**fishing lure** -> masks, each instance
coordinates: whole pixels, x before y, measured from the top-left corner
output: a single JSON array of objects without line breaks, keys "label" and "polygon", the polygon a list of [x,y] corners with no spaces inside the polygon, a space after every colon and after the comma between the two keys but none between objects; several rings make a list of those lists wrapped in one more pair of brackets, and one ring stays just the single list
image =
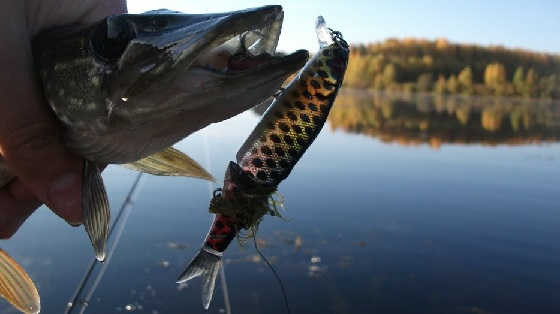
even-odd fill
[{"label": "fishing lure", "polygon": [[202,289],[203,308],[208,309],[213,293],[223,253],[233,239],[241,230],[254,228],[266,213],[273,213],[269,206],[270,197],[280,182],[287,178],[295,165],[320,132],[326,120],[342,82],[348,61],[349,53],[348,45],[339,32],[327,28],[323,17],[318,17],[316,28],[320,49],[281,93],[277,96],[258,124],[237,153],[236,162],[229,162],[221,192],[216,193],[210,203],[210,211],[216,213],[215,219],[200,251],[193,259],[178,279],[178,283],[184,282],[199,276],[203,276]]},{"label": "fishing lure", "polygon": [[[195,131],[211,123],[222,121],[259,103],[276,91],[286,78],[304,65],[308,57],[308,51],[299,50],[289,55],[276,55],[276,45],[282,30],[284,11],[278,4],[255,8],[214,14],[188,14],[162,9],[139,14],[124,14],[109,16],[88,25],[65,25],[40,33],[33,41],[33,54],[45,99],[64,132],[64,143],[70,152],[85,159],[82,186],[82,205],[84,225],[97,259],[102,262],[105,258],[110,218],[109,203],[100,171],[108,164],[120,164],[137,171],[158,175],[187,176],[215,180],[193,160],[171,146]],[[17,175],[8,169],[7,163],[0,155],[0,189],[9,184]]]}]

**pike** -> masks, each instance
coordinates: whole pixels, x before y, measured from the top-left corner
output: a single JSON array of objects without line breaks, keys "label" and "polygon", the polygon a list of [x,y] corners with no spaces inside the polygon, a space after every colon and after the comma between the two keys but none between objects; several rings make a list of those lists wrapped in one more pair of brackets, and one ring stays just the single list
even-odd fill
[{"label": "pike", "polygon": [[323,127],[343,80],[349,56],[349,47],[340,33],[327,28],[323,17],[318,17],[316,30],[321,48],[281,93],[277,95],[258,124],[237,153],[236,158],[237,162],[230,162],[226,171],[223,188],[217,191],[210,203],[210,212],[217,213],[201,249],[178,278],[177,283],[185,282],[202,275],[202,301],[204,308],[208,309],[211,302],[217,274],[220,267],[223,254],[232,240],[242,229],[255,231],[257,225],[265,214],[277,215],[276,211],[269,204],[271,195],[282,181],[288,177],[294,167],[313,142]]},{"label": "pike", "polygon": [[[157,175],[181,175],[213,180],[212,176],[189,157],[170,146],[211,123],[218,122],[258,104],[276,92],[286,78],[304,65],[308,57],[307,51],[302,50],[283,56],[275,54],[283,19],[282,6],[265,6],[257,8],[214,14],[187,14],[166,10],[159,10],[138,14],[124,14],[111,16],[91,25],[62,27],[40,34],[34,41],[33,50],[45,98],[63,127],[65,144],[71,152],[84,157],[82,189],[82,205],[85,229],[90,239],[97,259],[104,261],[110,211],[106,193],[100,172],[107,164],[122,164],[135,170]],[[9,183],[14,177],[0,156],[0,188]],[[186,119],[195,123],[185,124]]]}]

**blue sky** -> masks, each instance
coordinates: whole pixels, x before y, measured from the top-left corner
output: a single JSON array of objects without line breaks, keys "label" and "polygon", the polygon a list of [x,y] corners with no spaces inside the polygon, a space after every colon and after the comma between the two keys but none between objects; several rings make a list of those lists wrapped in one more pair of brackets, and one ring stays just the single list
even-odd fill
[{"label": "blue sky", "polygon": [[287,51],[303,48],[312,51],[318,49],[313,27],[316,16],[323,15],[330,27],[341,31],[350,43],[359,43],[377,41],[390,37],[418,37],[430,39],[445,37],[454,42],[504,46],[556,53],[560,53],[560,1],[368,1],[364,0],[350,1],[321,1],[313,0],[257,1],[242,0],[232,1],[220,1],[160,0],[156,1],[136,0],[127,0],[130,13],[137,13],[160,8],[166,8],[191,13],[202,13],[227,11],[270,4],[281,4],[285,12],[285,19],[279,49]]}]

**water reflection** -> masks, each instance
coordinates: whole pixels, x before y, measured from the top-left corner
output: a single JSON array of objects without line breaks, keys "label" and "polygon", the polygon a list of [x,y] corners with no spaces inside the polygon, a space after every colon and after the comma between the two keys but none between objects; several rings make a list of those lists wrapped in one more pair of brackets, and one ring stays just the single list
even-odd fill
[{"label": "water reflection", "polygon": [[480,97],[453,95],[411,94],[396,94],[345,89],[341,91],[329,117],[331,128],[380,138],[383,142],[394,142],[406,145],[427,143],[436,148],[443,143],[461,143],[491,145],[503,144],[514,145],[560,141],[560,103],[549,100],[533,100],[518,98],[494,97]]},{"label": "water reflection", "polygon": [[[258,235],[258,246],[277,269],[286,287],[293,313],[558,313],[559,305],[553,295],[558,290],[560,255],[558,244],[560,217],[557,207],[560,145],[490,148],[486,147],[462,146],[440,151],[381,144],[366,137],[328,131],[322,133],[291,177],[278,188],[286,198],[286,221],[266,216]],[[225,303],[221,285],[217,286],[213,304],[208,312],[200,306],[200,283],[175,285],[174,281],[190,255],[198,248],[210,222],[208,211],[208,185],[202,181],[147,176],[144,193],[139,194],[133,214],[105,275],[92,296],[85,313],[135,313],[221,313]],[[80,229],[68,228],[45,209],[38,212],[15,238],[4,243],[5,248],[24,266],[40,288],[45,313],[61,313],[78,285],[91,255],[84,243],[87,239]],[[233,313],[283,313],[281,295],[273,276],[250,242],[241,247],[234,243],[223,256]],[[182,143],[182,147],[203,147],[207,135],[213,174],[220,177],[224,167],[260,118],[252,113],[218,124]],[[105,175],[112,204],[122,204],[137,174],[119,167],[110,167]],[[195,159],[204,160],[204,151],[193,150]],[[33,240],[49,234],[49,242]],[[434,115],[444,116],[447,109],[439,113],[433,106]],[[469,122],[477,121],[470,113]]]}]

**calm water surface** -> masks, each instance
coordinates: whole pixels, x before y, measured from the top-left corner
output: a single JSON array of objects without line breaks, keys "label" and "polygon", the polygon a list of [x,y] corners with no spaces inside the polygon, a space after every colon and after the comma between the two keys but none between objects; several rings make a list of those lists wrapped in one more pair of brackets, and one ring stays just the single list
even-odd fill
[{"label": "calm water surface", "polygon": [[[560,108],[554,103],[485,98],[402,96],[347,91],[340,95],[328,125],[279,189],[285,200],[287,221],[267,216],[260,228],[259,243],[282,277],[294,313],[560,313],[560,143]],[[141,187],[117,248],[91,296],[85,313],[226,313],[224,293],[219,279],[212,305],[207,312],[201,308],[199,279],[177,287],[175,279],[199,248],[211,222],[208,206],[212,186],[200,180],[180,178],[163,178],[147,175],[142,178]],[[2,247],[24,266],[36,283],[42,298],[43,313],[62,313],[93,257],[89,242],[82,228],[71,228],[44,208],[40,208],[13,238],[2,243]],[[250,245],[242,247],[233,242],[225,256],[225,270],[232,313],[284,313],[280,290],[273,276]],[[177,145],[221,180],[227,164],[259,119],[258,113],[251,111],[197,133]],[[114,218],[137,174],[120,167],[111,166],[104,173]],[[3,300],[0,313],[16,313]]]}]

